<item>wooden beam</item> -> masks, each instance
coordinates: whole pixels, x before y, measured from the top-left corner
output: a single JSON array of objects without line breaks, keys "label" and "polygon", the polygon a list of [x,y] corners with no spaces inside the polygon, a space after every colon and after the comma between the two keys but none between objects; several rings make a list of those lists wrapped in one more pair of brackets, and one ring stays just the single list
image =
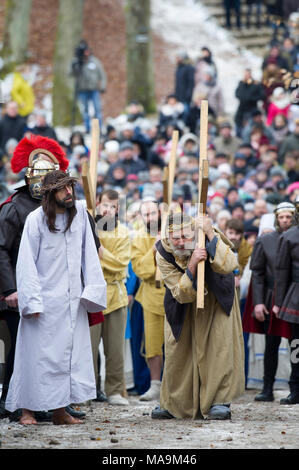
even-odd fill
[{"label": "wooden beam", "polygon": [[[198,216],[201,217],[205,214],[206,210],[207,194],[209,182],[209,167],[207,157],[208,133],[208,101],[204,99],[201,103],[200,122],[200,150],[199,171],[198,194]],[[197,270],[197,309],[203,309],[204,307],[205,262],[201,261],[198,265]],[[202,229],[199,229],[198,236],[198,245],[201,249],[205,247],[205,235]]]},{"label": "wooden beam", "polygon": [[[161,233],[164,233],[164,228],[166,223],[167,215],[169,212],[169,207],[171,203],[172,199],[173,186],[174,182],[176,165],[177,149],[178,139],[179,133],[175,130],[172,134],[172,143],[170,159],[168,167],[165,167],[163,171],[163,209],[161,217]],[[162,284],[160,271],[158,267],[156,267],[155,279],[156,287],[161,288]]]},{"label": "wooden beam", "polygon": [[94,199],[91,189],[92,185],[90,176],[89,165],[87,161],[83,161],[81,177],[82,177],[83,188],[87,206],[87,210],[89,211],[91,215],[93,215]]},{"label": "wooden beam", "polygon": [[163,175],[162,179],[163,187],[163,203],[167,203],[168,199],[168,184],[169,174],[169,170],[168,166],[165,166],[163,170]]},{"label": "wooden beam", "polygon": [[92,136],[91,149],[89,163],[84,160],[82,167],[82,179],[84,192],[86,200],[87,208],[91,215],[95,217],[96,207],[96,200],[97,178],[97,169],[99,157],[100,134],[99,119],[92,119]]},{"label": "wooden beam", "polygon": [[[169,169],[166,165],[163,170],[163,177],[162,181],[163,185],[163,205],[161,217],[161,233],[165,233],[163,231],[167,215],[168,209],[169,211],[167,200],[168,202],[168,185],[169,173]],[[160,269],[157,266],[156,269],[155,280],[156,288],[161,288],[162,286],[162,282]]]},{"label": "wooden beam", "polygon": [[173,188],[175,176],[176,163],[177,153],[177,147],[178,143],[179,133],[177,130],[174,130],[172,134],[172,144],[170,157],[169,164],[168,169],[169,167],[169,173],[168,194],[168,199],[167,203],[170,207],[170,205],[172,201]]}]

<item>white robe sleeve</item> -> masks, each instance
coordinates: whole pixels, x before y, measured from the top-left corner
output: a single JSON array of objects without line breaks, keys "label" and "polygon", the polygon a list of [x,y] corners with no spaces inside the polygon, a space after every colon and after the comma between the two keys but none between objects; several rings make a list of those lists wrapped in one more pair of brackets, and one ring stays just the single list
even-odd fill
[{"label": "white robe sleeve", "polygon": [[43,313],[44,309],[41,292],[41,288],[37,271],[36,262],[39,254],[40,240],[40,234],[36,215],[32,213],[27,218],[24,227],[17,259],[16,272],[18,299],[19,311],[21,316],[25,317],[34,313]]},{"label": "white robe sleeve", "polygon": [[83,226],[82,255],[82,271],[84,287],[81,297],[81,303],[87,311],[91,313],[105,310],[107,307],[107,285],[104,278],[94,239],[86,211],[84,209]]}]

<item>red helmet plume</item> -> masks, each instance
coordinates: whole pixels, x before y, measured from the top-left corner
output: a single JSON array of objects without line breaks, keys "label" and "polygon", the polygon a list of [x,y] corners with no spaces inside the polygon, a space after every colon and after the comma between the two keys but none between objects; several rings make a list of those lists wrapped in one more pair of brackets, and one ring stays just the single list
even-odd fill
[{"label": "red helmet plume", "polygon": [[31,133],[30,137],[25,137],[19,142],[14,151],[11,161],[11,168],[14,173],[18,173],[24,168],[29,166],[29,160],[30,154],[34,151],[40,150],[40,154],[44,150],[47,155],[53,155],[57,160],[60,166],[60,170],[64,171],[68,168],[69,162],[67,158],[65,158],[65,153],[59,144],[55,140],[50,138],[32,134]]}]

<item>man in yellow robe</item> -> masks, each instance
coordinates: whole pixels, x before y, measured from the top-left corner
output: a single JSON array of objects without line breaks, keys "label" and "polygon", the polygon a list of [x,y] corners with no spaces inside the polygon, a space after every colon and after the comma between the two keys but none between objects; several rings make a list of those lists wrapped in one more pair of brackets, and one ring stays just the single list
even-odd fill
[{"label": "man in yellow robe", "polygon": [[164,304],[165,286],[157,288],[155,283],[156,265],[155,257],[156,253],[155,243],[160,239],[160,228],[161,220],[160,213],[157,202],[150,200],[142,202],[140,210],[144,225],[137,233],[132,242],[131,262],[133,270],[141,282],[135,298],[143,306],[144,322],[145,346],[146,360],[150,370],[151,380],[150,388],[140,398],[141,401],[159,400],[161,383],[161,374],[163,362],[164,324],[164,319],[165,315]]},{"label": "man in yellow robe", "polygon": [[[230,405],[232,400],[244,392],[244,351],[241,318],[234,283],[233,271],[238,266],[236,257],[232,250],[232,243],[220,232],[215,229],[208,217],[196,220],[203,228],[206,238],[206,248],[198,248],[195,244],[195,224],[193,219],[182,213],[172,213],[168,218],[165,235],[157,245],[157,262],[166,287],[165,360],[160,399],[160,406],[152,411],[152,419],[174,418],[192,418],[227,419],[231,417]],[[196,295],[196,278],[198,262],[205,260],[205,308],[197,312]]]},{"label": "man in yellow robe", "polygon": [[125,398],[124,361],[124,353],[125,331],[127,315],[128,298],[125,284],[127,273],[127,269],[130,259],[130,242],[129,233],[126,227],[118,221],[118,195],[117,191],[109,189],[101,192],[99,205],[97,207],[98,216],[96,218],[99,238],[101,243],[99,250],[100,262],[107,285],[107,308],[104,312],[105,319],[103,323],[90,327],[95,374],[98,385],[98,394],[100,386],[98,379],[98,363],[99,345],[102,337],[105,357],[105,391],[110,405],[128,405],[129,401]]}]

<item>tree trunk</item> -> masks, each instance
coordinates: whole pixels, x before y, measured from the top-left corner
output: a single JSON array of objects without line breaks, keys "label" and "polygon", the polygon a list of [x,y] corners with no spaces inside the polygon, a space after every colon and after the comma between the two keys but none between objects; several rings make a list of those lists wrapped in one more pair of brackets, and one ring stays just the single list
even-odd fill
[{"label": "tree trunk", "polygon": [[27,57],[30,17],[32,0],[6,0],[5,5],[5,25],[3,39],[3,44],[1,54],[4,61],[4,65],[2,73],[6,73],[15,67],[15,65],[26,61]]},{"label": "tree trunk", "polygon": [[142,104],[147,112],[155,112],[154,76],[153,71],[152,48],[152,44],[150,27],[151,5],[150,0],[127,0],[125,9],[126,13],[127,45],[127,93],[128,101],[137,100]]},{"label": "tree trunk", "polygon": [[53,94],[52,93],[53,105],[53,122],[54,126],[60,125],[65,126],[71,124],[73,106],[76,106],[74,91],[74,80],[70,73],[70,66],[74,53],[74,49],[81,38],[83,17],[83,12],[84,0],[59,0],[59,7],[56,38],[55,44],[54,63]]}]

